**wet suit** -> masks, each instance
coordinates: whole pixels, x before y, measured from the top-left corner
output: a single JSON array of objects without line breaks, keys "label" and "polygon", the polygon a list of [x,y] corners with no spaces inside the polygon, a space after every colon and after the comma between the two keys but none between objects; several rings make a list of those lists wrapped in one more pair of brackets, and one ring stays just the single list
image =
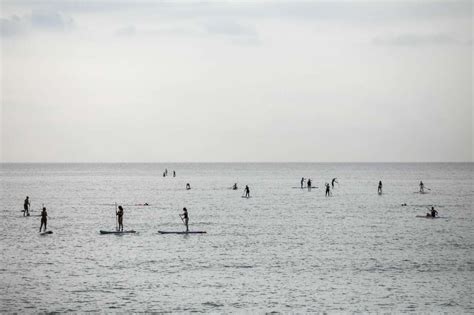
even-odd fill
[{"label": "wet suit", "polygon": [[326,189],[325,194],[326,198],[328,196],[330,196],[330,186],[327,182],[326,184]]},{"label": "wet suit", "polygon": [[47,212],[45,207],[43,207],[41,214],[41,225],[39,231],[40,233],[43,226],[44,224],[44,231],[46,231],[47,227]]},{"label": "wet suit", "polygon": [[118,222],[119,226],[118,227],[118,231],[123,231],[123,217],[124,211],[122,206],[119,206],[117,211],[116,214],[118,218]]},{"label": "wet suit", "polygon": [[302,190],[304,185],[304,180],[306,179],[302,178],[300,182],[301,188]]},{"label": "wet suit", "polygon": [[424,184],[421,180],[419,185],[420,187],[420,193],[423,193],[424,191]]},{"label": "wet suit", "polygon": [[237,184],[238,183],[235,183],[232,188],[233,190],[237,190],[238,189]]},{"label": "wet suit", "polygon": [[248,186],[247,184],[244,190],[245,194],[245,197],[249,198],[250,196],[250,191]]},{"label": "wet suit", "polygon": [[311,190],[312,184],[311,179],[308,179],[307,182],[308,191]]},{"label": "wet suit", "polygon": [[337,181],[336,179],[338,178],[333,178],[331,183],[333,190],[334,188],[334,184],[338,182]]},{"label": "wet suit", "polygon": [[434,217],[438,216],[438,213],[434,208],[433,206],[430,211],[431,211],[431,213],[427,213],[431,215],[431,217]]},{"label": "wet suit", "polygon": [[382,194],[382,183],[383,182],[379,181],[378,188],[378,193],[381,194]]}]

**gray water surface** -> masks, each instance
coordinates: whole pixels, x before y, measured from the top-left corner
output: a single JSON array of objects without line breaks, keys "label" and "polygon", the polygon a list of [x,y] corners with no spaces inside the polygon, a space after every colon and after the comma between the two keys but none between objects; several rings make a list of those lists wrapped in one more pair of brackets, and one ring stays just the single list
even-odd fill
[{"label": "gray water surface", "polygon": [[[474,313],[473,292],[473,164],[210,164],[204,164],[1,164],[0,297],[0,312],[149,311],[178,312],[341,312],[431,312]],[[49,215],[48,227],[54,234],[39,236],[40,217],[23,217],[21,211],[26,194],[30,197],[34,216],[45,204]],[[115,230],[115,201],[125,206],[124,228],[139,231],[135,236],[100,235],[99,230]],[[184,228],[178,215],[184,206],[189,210],[191,229],[208,231],[203,235],[158,235],[157,230],[180,231]],[[317,188],[310,192],[294,188],[302,176],[311,177]],[[423,214],[434,204],[443,218],[435,220],[415,217]],[[332,197],[325,197],[323,185],[334,177],[339,178]],[[429,189],[428,194],[415,193],[421,179]],[[161,177],[165,167],[176,170],[177,177]],[[249,184],[252,199],[241,198],[245,184]],[[384,183],[384,195],[377,195],[378,180]],[[235,181],[239,184],[239,191],[228,189]],[[192,190],[184,190],[186,182],[191,184]],[[134,206],[148,202],[150,206]]]}]

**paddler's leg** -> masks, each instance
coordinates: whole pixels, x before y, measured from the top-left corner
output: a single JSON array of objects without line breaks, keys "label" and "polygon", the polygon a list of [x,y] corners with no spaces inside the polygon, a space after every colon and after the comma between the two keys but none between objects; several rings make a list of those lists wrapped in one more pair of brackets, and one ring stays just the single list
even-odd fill
[{"label": "paddler's leg", "polygon": [[187,217],[185,220],[186,230],[186,232],[189,232],[188,224],[189,220]]}]

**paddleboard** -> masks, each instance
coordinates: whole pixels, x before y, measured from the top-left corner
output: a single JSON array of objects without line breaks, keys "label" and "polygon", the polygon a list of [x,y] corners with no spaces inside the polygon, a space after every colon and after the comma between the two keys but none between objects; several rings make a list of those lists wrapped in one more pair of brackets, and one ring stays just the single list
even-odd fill
[{"label": "paddleboard", "polygon": [[44,235],[53,234],[53,232],[51,231],[46,231],[44,232],[40,232],[40,235]]},{"label": "paddleboard", "polygon": [[119,235],[124,234],[130,234],[135,233],[137,232],[133,230],[123,231],[110,231],[100,230],[100,234],[115,234]]},{"label": "paddleboard", "polygon": [[435,217],[423,215],[418,215],[415,217],[420,218],[433,219],[437,219],[442,218],[444,217]]},{"label": "paddleboard", "polygon": [[183,231],[158,231],[159,234],[203,234],[208,233],[205,231],[187,231],[189,232]]},{"label": "paddleboard", "polygon": [[245,196],[241,196],[241,198],[246,198],[247,199],[251,198],[251,196],[247,197]]},{"label": "paddleboard", "polygon": [[427,194],[430,192],[424,192],[416,191],[418,192],[413,192],[416,193],[423,194]]}]

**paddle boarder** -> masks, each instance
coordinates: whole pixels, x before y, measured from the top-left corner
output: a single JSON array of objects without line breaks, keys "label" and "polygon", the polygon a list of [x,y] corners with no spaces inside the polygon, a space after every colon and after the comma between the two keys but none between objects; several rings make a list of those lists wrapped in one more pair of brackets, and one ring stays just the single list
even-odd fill
[{"label": "paddle boarder", "polygon": [[237,183],[234,183],[233,187],[232,188],[233,190],[237,190],[238,188]]},{"label": "paddle boarder", "polygon": [[309,192],[310,191],[312,187],[312,183],[311,179],[308,178],[307,183],[307,187]]},{"label": "paddle boarder", "polygon": [[186,185],[186,190],[190,190],[191,188],[190,184],[188,182]]},{"label": "paddle boarder", "polygon": [[302,177],[300,183],[301,189],[305,188],[304,187],[304,183],[305,181],[304,177]]},{"label": "paddle boarder", "polygon": [[122,206],[120,204],[118,207],[118,211],[116,213],[117,218],[118,222],[118,231],[123,231],[123,217],[124,211]]},{"label": "paddle boarder", "polygon": [[434,217],[433,218],[438,216],[438,211],[434,209],[433,205],[430,210],[431,211],[427,213],[427,217],[428,216]]},{"label": "paddle boarder", "polygon": [[333,178],[331,182],[331,184],[333,190],[335,185],[333,184],[338,183],[337,180],[337,178]]},{"label": "paddle boarder", "polygon": [[183,213],[179,215],[181,218],[186,227],[186,232],[189,232],[188,223],[189,223],[189,219],[188,212],[185,206],[183,209]]},{"label": "paddle boarder", "polygon": [[47,224],[47,214],[46,207],[44,207],[42,208],[41,217],[41,225],[39,231],[40,233],[41,231],[41,230],[44,224],[44,232],[46,232]]},{"label": "paddle boarder", "polygon": [[424,184],[421,180],[419,185],[420,189],[420,193],[424,193]]},{"label": "paddle boarder", "polygon": [[27,195],[26,198],[24,201],[24,216],[28,216],[30,215],[29,212],[30,203],[29,198]]},{"label": "paddle boarder", "polygon": [[325,183],[326,188],[325,195],[326,197],[330,196],[330,187],[329,183]]},{"label": "paddle boarder", "polygon": [[245,196],[247,198],[251,197],[250,196],[250,191],[248,186],[247,184],[244,190]]},{"label": "paddle boarder", "polygon": [[173,169],[173,177],[176,177],[176,173]]},{"label": "paddle boarder", "polygon": [[378,193],[381,194],[382,194],[382,188],[383,184],[382,186],[382,181],[379,181],[378,188]]}]

